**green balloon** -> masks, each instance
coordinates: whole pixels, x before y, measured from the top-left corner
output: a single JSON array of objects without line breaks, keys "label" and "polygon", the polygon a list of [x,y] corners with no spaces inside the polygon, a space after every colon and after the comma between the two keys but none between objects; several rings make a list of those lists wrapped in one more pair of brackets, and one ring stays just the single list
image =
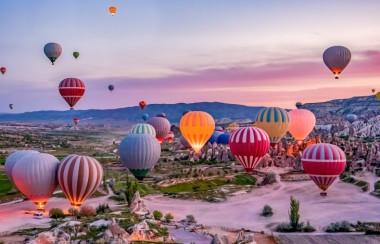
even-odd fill
[{"label": "green balloon", "polygon": [[81,54],[78,52],[73,52],[73,55],[76,60],[79,56]]}]

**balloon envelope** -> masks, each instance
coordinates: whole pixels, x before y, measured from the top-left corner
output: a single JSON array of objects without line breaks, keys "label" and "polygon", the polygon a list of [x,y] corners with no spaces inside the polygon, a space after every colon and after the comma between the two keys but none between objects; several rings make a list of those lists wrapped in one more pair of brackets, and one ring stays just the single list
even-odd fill
[{"label": "balloon envelope", "polygon": [[108,88],[110,92],[111,90],[111,93],[114,89],[114,85],[109,85]]},{"label": "balloon envelope", "polygon": [[376,93],[376,97],[380,102],[380,92],[378,92]]},{"label": "balloon envelope", "polygon": [[145,122],[149,117],[150,116],[146,113],[145,112],[142,116],[142,118]]},{"label": "balloon envelope", "polygon": [[115,6],[111,6],[110,8],[109,6],[109,11],[111,15],[114,15],[116,13],[117,9]]},{"label": "balloon envelope", "polygon": [[141,101],[140,100],[139,105],[142,110],[146,107],[147,103],[145,101]]},{"label": "balloon envelope", "polygon": [[296,108],[299,109],[304,105],[300,102],[297,102],[296,104]]},{"label": "balloon envelope", "polygon": [[156,137],[159,142],[159,143],[163,142],[170,131],[170,123],[166,118],[162,117],[152,117],[147,120],[147,123],[154,127],[156,132]]},{"label": "balloon envelope", "polygon": [[208,144],[208,142],[212,144],[214,143],[218,143],[218,139],[221,134],[223,134],[222,132],[218,131],[214,131],[211,136],[207,142]]},{"label": "balloon envelope", "polygon": [[160,145],[156,139],[149,135],[145,134],[129,134],[121,142],[118,150],[122,164],[129,169],[134,176],[139,180],[142,180],[147,174],[152,167],[156,164],[160,157],[161,149]]},{"label": "balloon envelope", "polygon": [[57,43],[47,43],[44,47],[44,52],[48,59],[51,61],[52,65],[54,65],[54,62],[58,59],[62,52],[62,47]]},{"label": "balloon envelope", "polygon": [[79,123],[80,119],[78,118],[74,118],[73,121],[76,125]]},{"label": "balloon envelope", "polygon": [[358,119],[357,115],[353,114],[348,114],[346,117],[347,121],[352,124],[354,122]]},{"label": "balloon envelope", "polygon": [[97,189],[102,181],[103,175],[103,171],[102,167],[99,162],[95,159],[91,157],[72,154],[65,157],[61,162],[58,169],[58,182],[60,187],[72,206],[75,208],[77,208],[83,204]]},{"label": "balloon envelope", "polygon": [[257,115],[256,120],[254,126],[263,129],[268,134],[272,146],[276,145],[280,140],[284,136],[288,130],[290,120],[288,113],[284,109],[276,107],[263,108]]},{"label": "balloon envelope", "polygon": [[7,69],[5,67],[1,67],[0,70],[0,72],[4,75],[6,73]]},{"label": "balloon envelope", "polygon": [[40,153],[38,151],[30,150],[17,150],[9,155],[6,160],[5,163],[5,173],[9,180],[14,184],[12,173],[13,168],[17,161],[24,157],[25,157],[32,154],[36,154]]},{"label": "balloon envelope", "polygon": [[155,129],[152,125],[148,124],[134,124],[130,130],[130,134],[145,134],[150,135],[155,138],[156,137],[156,133]]},{"label": "balloon envelope", "polygon": [[24,196],[31,200],[35,204],[39,210],[43,209],[46,203],[52,195],[58,184],[57,177],[57,172],[59,164],[59,160],[55,157],[51,155],[43,153],[38,153],[34,154],[30,154],[19,159],[14,166],[12,172],[14,182],[16,186]]},{"label": "balloon envelope", "polygon": [[165,141],[169,142],[169,143],[173,142],[174,138],[174,133],[170,131],[168,135],[166,136]]},{"label": "balloon envelope", "polygon": [[298,141],[302,141],[310,134],[314,127],[316,123],[316,119],[314,114],[310,111],[305,109],[297,109],[290,111],[288,114],[290,118],[289,129],[288,129],[291,134],[294,138],[294,139]]},{"label": "balloon envelope", "polygon": [[322,191],[326,191],[329,187],[339,176],[345,168],[346,164],[346,157],[344,152],[338,147],[334,145],[325,143],[320,143],[312,145],[305,149],[301,159],[304,170],[308,173],[310,177]]},{"label": "balloon envelope", "polygon": [[190,145],[194,149],[195,153],[199,153],[202,148],[211,136],[214,131],[215,127],[215,122],[212,116],[206,112],[200,111],[192,111],[187,113],[181,118],[180,125],[180,130],[182,134]]},{"label": "balloon envelope", "polygon": [[221,134],[220,134],[218,138],[218,143],[226,145],[229,144],[229,141],[231,134],[225,133]]},{"label": "balloon envelope", "polygon": [[270,141],[269,137],[265,131],[259,128],[251,127],[243,127],[234,132],[231,136],[229,141],[229,145],[232,153],[236,158],[243,166],[247,172],[252,172],[255,167],[259,164],[263,156],[266,155],[270,147]]},{"label": "balloon envelope", "polygon": [[166,114],[164,113],[160,113],[155,116],[158,117],[166,118]]},{"label": "balloon envelope", "polygon": [[81,98],[84,95],[85,91],[85,84],[80,79],[74,78],[67,78],[63,80],[62,80],[59,85],[59,91],[61,95],[64,99],[69,105],[71,110],[73,110],[75,105]]},{"label": "balloon envelope", "polygon": [[13,109],[14,105],[13,104],[9,104],[9,108],[12,109]]},{"label": "balloon envelope", "polygon": [[214,130],[214,131],[223,132],[224,132],[224,128],[220,126],[216,126]]},{"label": "balloon envelope", "polygon": [[323,60],[326,66],[332,71],[335,76],[336,80],[337,79],[339,78],[339,74],[344,70],[349,63],[351,59],[351,53],[349,49],[345,47],[341,46],[332,46],[325,50],[323,54]]},{"label": "balloon envelope", "polygon": [[76,60],[79,56],[80,54],[80,53],[76,51],[77,52],[73,52],[73,55]]}]

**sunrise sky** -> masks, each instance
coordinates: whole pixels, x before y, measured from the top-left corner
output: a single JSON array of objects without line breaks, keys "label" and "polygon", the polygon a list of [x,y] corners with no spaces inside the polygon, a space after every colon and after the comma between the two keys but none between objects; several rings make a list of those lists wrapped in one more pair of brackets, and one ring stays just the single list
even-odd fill
[{"label": "sunrise sky", "polygon": [[[87,89],[83,99],[76,104],[76,109],[97,108],[101,109],[136,106],[141,99],[151,103],[168,103],[214,101],[259,106],[278,106],[292,109],[295,102],[315,102],[355,96],[372,95],[371,88],[380,89],[380,0],[354,1],[314,1],[194,0],[34,0],[0,0],[0,65],[8,69],[4,76],[0,74],[0,112],[9,112],[8,104],[13,103],[15,107],[12,113],[40,110],[64,110],[69,108],[58,92],[58,84],[64,78],[75,77],[84,81]],[[322,61],[322,52],[332,45],[344,45],[352,51],[352,61],[337,81]],[[63,53],[53,67],[43,53],[43,47],[48,42],[58,42],[63,48]],[[108,9],[112,4],[118,8],[115,17],[109,14]],[[76,61],[72,55],[72,51],[79,51],[81,55]],[[115,85],[115,91],[111,94],[106,87],[110,84]]]}]

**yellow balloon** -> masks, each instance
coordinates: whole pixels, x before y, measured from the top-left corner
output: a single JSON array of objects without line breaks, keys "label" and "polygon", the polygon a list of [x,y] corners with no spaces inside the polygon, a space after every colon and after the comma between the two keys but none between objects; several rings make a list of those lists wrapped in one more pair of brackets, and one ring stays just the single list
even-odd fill
[{"label": "yellow balloon", "polygon": [[110,8],[109,6],[109,11],[111,15],[114,15],[116,12],[117,8],[115,6],[111,6]]},{"label": "yellow balloon", "polygon": [[212,116],[206,112],[200,111],[192,111],[187,113],[181,118],[180,125],[180,130],[182,134],[194,150],[198,154],[209,139],[213,133],[215,128],[215,122]]},{"label": "yellow balloon", "polygon": [[288,130],[290,120],[288,113],[284,109],[276,107],[263,108],[257,115],[256,120],[254,126],[263,129],[269,135],[270,139],[271,145],[274,146],[278,143]]},{"label": "yellow balloon", "polygon": [[376,95],[376,97],[379,101],[380,99],[380,92],[377,92]]}]

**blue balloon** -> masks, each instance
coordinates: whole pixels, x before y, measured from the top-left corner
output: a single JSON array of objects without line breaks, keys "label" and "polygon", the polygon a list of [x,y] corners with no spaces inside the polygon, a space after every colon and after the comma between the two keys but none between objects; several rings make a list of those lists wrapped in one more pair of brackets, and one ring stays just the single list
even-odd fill
[{"label": "blue balloon", "polygon": [[209,141],[212,145],[215,141],[215,143],[218,143],[218,139],[220,134],[221,136],[222,132],[214,131],[210,138],[209,137],[208,143]]},{"label": "blue balloon", "polygon": [[346,117],[347,121],[352,124],[354,122],[358,119],[357,115],[353,114],[348,114]]},{"label": "blue balloon", "polygon": [[145,122],[149,117],[150,116],[146,113],[145,112],[142,116],[142,118]]},{"label": "blue balloon", "polygon": [[111,92],[112,91],[114,90],[114,85],[109,85],[108,88]]},{"label": "blue balloon", "polygon": [[218,142],[219,144],[223,144],[225,145],[229,144],[230,134],[226,133],[222,133],[224,134],[220,134],[218,138]]}]

